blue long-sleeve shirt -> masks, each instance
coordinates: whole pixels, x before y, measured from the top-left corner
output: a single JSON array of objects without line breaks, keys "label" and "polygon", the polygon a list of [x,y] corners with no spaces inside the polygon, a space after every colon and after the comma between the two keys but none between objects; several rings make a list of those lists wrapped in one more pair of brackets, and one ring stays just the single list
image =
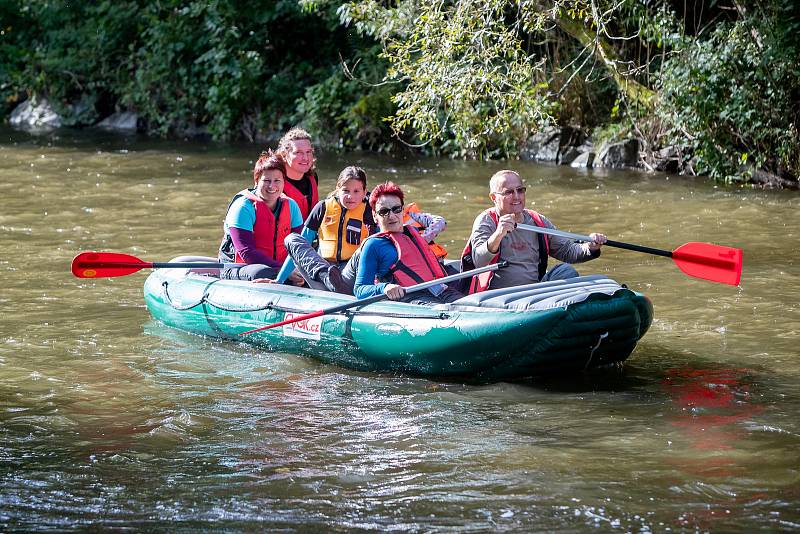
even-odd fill
[{"label": "blue long-sleeve shirt", "polygon": [[383,282],[375,283],[376,276],[383,276],[387,274],[390,268],[398,259],[397,250],[392,242],[384,238],[371,238],[364,243],[358,267],[354,288],[354,296],[359,299],[363,299],[383,293],[386,286]]}]

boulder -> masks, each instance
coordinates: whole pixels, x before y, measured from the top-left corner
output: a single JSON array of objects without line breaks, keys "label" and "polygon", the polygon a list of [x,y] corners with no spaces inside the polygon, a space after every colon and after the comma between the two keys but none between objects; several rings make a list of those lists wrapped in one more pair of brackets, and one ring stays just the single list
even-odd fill
[{"label": "boulder", "polygon": [[[582,137],[582,144],[576,145],[562,146],[560,155],[559,156],[559,163],[563,165],[569,165],[575,167],[591,167],[594,159],[595,155],[591,141],[584,136]],[[576,165],[571,165],[577,158],[581,158],[581,161]],[[583,154],[591,154],[591,156],[583,156]],[[564,138],[562,134],[562,141]]]},{"label": "boulder", "polygon": [[678,173],[681,168],[681,163],[683,159],[682,154],[682,150],[678,147],[673,145],[662,148],[652,154],[653,160],[653,170],[670,173]]},{"label": "boulder", "polygon": [[522,148],[520,152],[520,158],[524,160],[549,161],[555,162],[558,157],[560,145],[560,138],[561,130],[556,127],[547,127],[531,136]]},{"label": "boulder", "polygon": [[567,147],[579,147],[587,142],[587,133],[582,129],[572,126],[564,126],[560,132],[560,144],[562,151]]},{"label": "boulder", "polygon": [[62,124],[62,119],[53,109],[46,98],[39,99],[35,98],[31,98],[21,103],[12,111],[9,121],[12,127],[30,130],[48,130],[59,128]]},{"label": "boulder", "polygon": [[797,180],[792,180],[763,169],[754,169],[750,181],[750,182],[766,188],[779,188],[798,189],[799,185]]},{"label": "boulder", "polygon": [[558,162],[562,165],[569,165],[582,153],[579,147],[571,146],[566,146],[559,155]]},{"label": "boulder", "polygon": [[135,112],[126,111],[124,112],[117,112],[107,117],[97,124],[96,127],[107,130],[125,132],[134,132],[137,130],[138,116]]},{"label": "boulder", "polygon": [[639,164],[639,141],[636,139],[629,139],[624,141],[613,143],[604,143],[598,152],[597,157],[594,163],[596,167],[616,168],[637,167]]},{"label": "boulder", "polygon": [[570,164],[571,167],[576,168],[592,168],[594,163],[595,157],[595,153],[592,151],[587,151],[579,154]]},{"label": "boulder", "polygon": [[67,104],[62,119],[63,126],[88,126],[94,124],[97,119],[97,113],[95,107],[95,97],[84,95],[77,101]]}]

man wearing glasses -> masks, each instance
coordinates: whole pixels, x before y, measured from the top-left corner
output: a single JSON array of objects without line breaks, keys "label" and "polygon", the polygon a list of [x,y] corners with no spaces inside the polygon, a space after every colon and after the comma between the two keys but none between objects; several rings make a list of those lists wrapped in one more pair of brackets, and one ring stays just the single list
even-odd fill
[{"label": "man wearing glasses", "polygon": [[[579,276],[577,272],[570,264],[586,262],[599,256],[601,245],[607,241],[606,236],[600,233],[592,233],[593,242],[587,243],[578,243],[566,238],[546,235],[517,229],[519,223],[551,228],[556,228],[548,219],[534,211],[526,208],[526,189],[517,171],[503,170],[494,174],[490,180],[490,198],[495,206],[480,213],[474,222],[472,231],[462,257],[462,271],[484,266],[502,260],[508,261],[507,268],[475,277],[470,288],[470,292],[510,287],[532,283],[564,279]],[[547,267],[548,255],[563,262],[549,271]]]}]

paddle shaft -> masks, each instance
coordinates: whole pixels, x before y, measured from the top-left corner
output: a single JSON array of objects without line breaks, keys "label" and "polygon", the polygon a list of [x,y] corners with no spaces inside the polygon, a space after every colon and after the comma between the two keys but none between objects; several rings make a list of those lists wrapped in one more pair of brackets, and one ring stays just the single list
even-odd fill
[{"label": "paddle shaft", "polygon": [[[539,233],[551,235],[586,242],[592,242],[593,240],[590,236],[582,235],[549,228],[545,228],[526,224],[517,224],[518,228]],[[611,240],[607,240],[603,245],[656,255],[672,258],[674,252],[665,250]]]},{"label": "paddle shaft", "polygon": [[115,262],[93,261],[82,261],[77,263],[77,266],[81,268],[151,268],[155,269],[166,268],[221,268],[241,266],[245,264],[229,263],[201,262]]},{"label": "paddle shaft", "polygon": [[[441,278],[411,286],[405,288],[405,294],[412,293],[433,287],[463,278],[469,276],[491,270],[495,270],[501,267],[499,263],[475,269],[468,272],[471,274],[463,273],[457,273]],[[381,301],[389,298],[384,294],[380,294],[374,296],[359,300],[355,302],[350,302],[337,306],[325,309],[325,314],[332,313],[357,306],[362,306]]]},{"label": "paddle shaft", "polygon": [[[738,274],[733,278],[733,282],[718,279],[725,275],[725,271],[732,273],[741,273],[741,250],[709,244],[697,243],[687,243],[674,251],[670,251],[612,240],[607,240],[603,245],[672,258],[685,273],[705,279],[738,285],[739,278]],[[524,224],[517,224],[518,228],[525,230],[586,242],[593,242],[592,237],[553,229]],[[724,272],[712,274],[708,272],[701,275],[696,272],[688,273],[687,268],[688,263],[705,267],[719,269]],[[691,250],[690,245],[694,245],[695,253]],[[699,254],[697,250],[697,246],[702,247]]]},{"label": "paddle shaft", "polygon": [[[287,320],[239,333],[240,336],[247,335],[252,333],[277,327],[296,322],[342,311],[356,307],[360,307],[387,299],[389,298],[384,294],[374,295],[374,296],[335,306],[307,314],[297,316]],[[505,260],[497,263],[474,269],[469,271],[457,273],[445,277],[411,286],[405,288],[406,294],[415,292],[432,287],[478,274],[488,271],[493,271],[504,267],[508,264]]]}]

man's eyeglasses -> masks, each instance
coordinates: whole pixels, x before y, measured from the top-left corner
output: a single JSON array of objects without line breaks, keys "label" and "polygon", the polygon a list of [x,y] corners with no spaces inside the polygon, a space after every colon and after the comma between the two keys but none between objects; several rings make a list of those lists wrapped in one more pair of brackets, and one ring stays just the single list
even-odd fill
[{"label": "man's eyeglasses", "polygon": [[384,217],[388,215],[390,211],[395,214],[400,214],[403,210],[403,205],[398,205],[391,207],[384,207],[377,210],[376,212],[379,216]]},{"label": "man's eyeglasses", "polygon": [[525,193],[527,189],[527,187],[525,186],[521,186],[516,188],[502,191],[495,193],[504,197],[511,196],[514,192],[515,194],[516,191],[517,195],[521,195]]}]

